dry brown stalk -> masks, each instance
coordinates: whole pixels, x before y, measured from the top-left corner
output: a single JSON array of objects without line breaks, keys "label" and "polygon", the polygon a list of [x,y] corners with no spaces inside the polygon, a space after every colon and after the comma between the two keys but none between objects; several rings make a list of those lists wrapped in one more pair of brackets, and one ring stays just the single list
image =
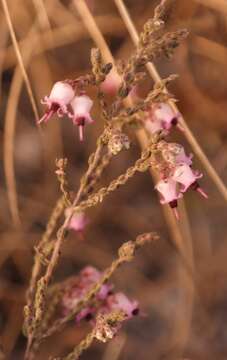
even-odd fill
[{"label": "dry brown stalk", "polygon": [[193,0],[196,1],[198,3],[215,10],[219,11],[223,14],[227,14],[226,0]]},{"label": "dry brown stalk", "polygon": [[40,120],[39,119],[39,115],[34,96],[32,90],[29,78],[26,71],[21,53],[16,36],[13,26],[9,10],[8,5],[6,0],[1,0],[3,8],[8,25],[11,37],[16,54],[18,62],[20,66],[21,70],[27,90],[31,104],[32,106],[36,121]]}]

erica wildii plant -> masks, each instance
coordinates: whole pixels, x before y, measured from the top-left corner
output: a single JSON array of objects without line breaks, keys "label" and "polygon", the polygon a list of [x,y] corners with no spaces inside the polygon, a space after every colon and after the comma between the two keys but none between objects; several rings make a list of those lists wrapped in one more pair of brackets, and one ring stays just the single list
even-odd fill
[{"label": "erica wildii plant", "polygon": [[[143,100],[136,95],[136,86],[146,77],[145,64],[163,55],[171,58],[174,50],[187,35],[186,29],[168,33],[163,32],[164,23],[162,17],[164,10],[164,1],[155,10],[154,17],[145,24],[135,51],[127,61],[123,61],[115,67],[109,63],[104,63],[99,49],[92,49],[91,54],[92,73],[70,80],[61,80],[54,84],[49,95],[44,97],[45,113],[39,122],[45,128],[46,121],[58,121],[55,117],[71,119],[73,127],[78,127],[80,141],[84,140],[84,127],[101,119],[93,119],[92,107],[95,100],[99,103],[103,124],[103,130],[97,140],[97,148],[89,157],[87,170],[81,179],[79,188],[74,199],[68,185],[66,171],[67,159],[57,159],[56,164],[56,173],[62,194],[53,211],[42,239],[35,249],[36,251],[30,284],[27,294],[27,303],[25,307],[24,332],[28,339],[25,359],[33,359],[43,339],[61,330],[68,321],[74,320],[77,327],[83,321],[88,321],[91,329],[86,338],[79,343],[65,359],[77,359],[83,351],[89,347],[94,340],[105,342],[113,338],[120,329],[124,322],[139,314],[140,308],[138,301],[115,289],[110,279],[114,272],[125,263],[132,261],[137,250],[146,243],[159,237],[153,232],[138,236],[135,240],[124,243],[120,248],[116,257],[107,269],[101,270],[89,265],[74,276],[59,283],[52,283],[55,268],[58,264],[62,247],[68,231],[74,231],[83,235],[88,223],[87,209],[101,203],[108,195],[127,183],[137,172],[145,172],[151,168],[159,179],[155,187],[160,195],[160,204],[168,204],[179,219],[177,207],[180,200],[187,191],[194,190],[207,198],[199,183],[202,173],[193,169],[192,154],[186,154],[182,145],[169,141],[172,131],[184,131],[180,121],[180,114],[175,112],[169,103],[170,99],[174,101],[173,97],[166,91],[166,87],[176,76],[172,75],[156,84]],[[131,131],[145,130],[149,138],[148,145],[142,152],[136,162],[106,187],[98,187],[101,176],[113,156],[117,156],[122,151],[130,151],[130,141],[127,131],[130,127]],[[97,91],[97,99],[91,99],[85,90],[92,85]],[[62,224],[54,236],[55,229],[61,218]],[[106,96],[112,95],[112,102],[106,101]]]}]

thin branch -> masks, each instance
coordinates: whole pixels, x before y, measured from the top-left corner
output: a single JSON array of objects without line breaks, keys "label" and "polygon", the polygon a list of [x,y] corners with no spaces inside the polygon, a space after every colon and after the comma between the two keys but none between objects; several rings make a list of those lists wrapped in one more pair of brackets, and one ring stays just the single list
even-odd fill
[{"label": "thin branch", "polygon": [[33,0],[34,7],[36,8],[37,15],[40,26],[42,30],[43,30],[47,29],[51,31],[51,27],[47,13],[44,5],[43,0]]},{"label": "thin branch", "polygon": [[[87,32],[82,23],[75,19],[73,23],[68,23],[65,25],[60,26],[51,30],[46,30],[39,34],[33,36],[32,43],[34,47],[32,54],[32,58],[46,51],[67,45],[67,44],[74,43],[79,40],[87,38]],[[125,28],[119,18],[115,16],[105,16],[101,15],[97,17],[97,22],[102,32],[107,35],[121,35],[126,32]],[[5,70],[15,65],[16,60],[14,49],[10,44],[5,50],[0,49],[0,57],[4,57],[4,62],[3,66],[4,70]],[[27,39],[20,39],[19,44],[20,48],[23,48],[25,46]]]},{"label": "thin branch", "polygon": [[16,104],[19,98],[19,94],[21,88],[19,79],[21,74],[19,68],[17,68],[14,73],[14,76],[11,85],[6,108],[5,122],[4,133],[4,141],[3,146],[4,152],[4,156],[3,160],[7,191],[9,203],[10,212],[11,212],[14,225],[18,227],[21,223],[19,213],[17,193],[15,176],[14,165],[14,143],[16,120],[16,116],[17,108]]},{"label": "thin branch", "polygon": [[[10,210],[12,214],[13,220],[15,225],[18,226],[20,222],[19,217],[18,203],[17,196],[15,176],[14,165],[14,153],[13,155],[14,147],[14,141],[16,121],[16,117],[20,95],[23,84],[24,77],[19,63],[16,67],[13,77],[8,98],[6,109],[5,123],[4,146],[4,165],[9,202]],[[36,19],[29,32],[25,40],[21,42],[21,49],[23,56],[23,66],[26,68],[30,60],[33,55],[34,49],[36,49],[36,41],[33,40],[36,39],[38,43],[39,35],[36,35],[37,19]],[[39,133],[42,143],[44,148],[44,139],[42,131],[40,127],[38,127]],[[47,159],[46,163],[49,167],[49,159]],[[42,48],[40,51],[44,51]]]},{"label": "thin branch", "polygon": [[[65,237],[66,232],[70,221],[73,215],[73,208],[66,217],[64,223],[60,228],[57,233],[57,239],[49,262],[44,276],[40,278],[38,283],[41,284],[42,283],[46,288],[49,283],[51,279],[54,270],[57,264],[60,254],[60,250]],[[83,192],[87,185],[91,174],[94,170],[99,162],[103,146],[102,144],[98,144],[95,153],[91,155],[88,161],[89,165],[88,169],[86,173],[75,198],[72,205],[75,207],[79,202],[83,193]],[[33,280],[30,285],[32,286],[29,290],[28,304],[27,309],[32,312],[28,306],[32,307],[32,297],[35,290],[35,282],[38,278],[40,270],[40,261],[38,257],[35,263],[35,267],[33,275]],[[29,334],[25,357],[25,359],[29,359],[33,352],[32,346],[36,328],[34,327],[33,331]],[[47,243],[49,238],[55,226],[56,222],[55,220],[52,225],[51,220],[48,223],[47,229],[42,240],[42,243]],[[40,310],[39,319],[35,318],[35,326],[41,320],[42,316],[42,310]],[[44,298],[41,299],[40,308],[44,300]],[[56,206],[52,216],[57,209]],[[38,284],[37,286],[36,295],[38,291]],[[61,199],[59,204],[61,207]],[[49,234],[48,231],[48,226],[49,228]]]},{"label": "thin branch", "polygon": [[10,15],[8,6],[6,0],[2,0],[2,3],[6,19],[18,61],[19,67],[16,68],[12,82],[6,110],[5,122],[4,145],[4,166],[9,204],[10,209],[15,226],[20,226],[19,212],[17,195],[15,175],[14,166],[14,140],[16,121],[16,114],[17,108],[16,104],[18,101],[22,83],[20,80],[21,73],[25,82],[30,100],[36,120],[38,120],[39,116],[35,101],[28,76],[26,72],[25,67],[18,44],[15,33],[13,27]]},{"label": "thin branch", "polygon": [[4,12],[9,29],[11,38],[13,43],[18,61],[24,80],[27,90],[31,104],[35,117],[37,123],[39,119],[39,115],[35,100],[29,79],[26,71],[21,53],[16,36],[13,26],[9,10],[8,5],[6,0],[1,0]]}]

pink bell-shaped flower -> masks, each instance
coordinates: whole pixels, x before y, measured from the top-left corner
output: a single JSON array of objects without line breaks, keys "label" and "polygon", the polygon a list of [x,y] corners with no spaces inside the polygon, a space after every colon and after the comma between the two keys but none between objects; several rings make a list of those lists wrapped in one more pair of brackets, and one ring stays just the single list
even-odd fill
[{"label": "pink bell-shaped flower", "polygon": [[[78,276],[72,277],[69,281],[65,289],[63,298],[62,299],[62,305],[65,315],[74,308],[94,285],[99,282],[102,275],[102,273],[95,268],[91,266],[87,266],[81,270]],[[114,285],[106,283],[102,285],[99,291],[96,295],[94,300],[95,300],[99,303],[105,301],[112,289]],[[92,306],[87,306],[76,315],[76,321],[78,322],[85,318],[89,321],[92,316],[97,310],[95,305],[90,305]]]},{"label": "pink bell-shaped flower", "polygon": [[201,178],[203,175],[197,171],[193,171],[189,165],[185,164],[177,165],[172,176],[172,179],[182,185],[180,191],[183,192],[187,191],[190,187],[198,192],[207,199],[207,194],[201,189],[197,181],[197,179]]},{"label": "pink bell-shaped flower", "polygon": [[138,301],[134,300],[130,300],[126,295],[121,292],[119,292],[109,296],[106,301],[107,303],[107,307],[109,310],[110,311],[116,310],[120,310],[124,312],[127,316],[128,319],[138,314],[139,312],[139,308]]},{"label": "pink bell-shaped flower", "polygon": [[163,126],[161,121],[154,118],[152,114],[153,113],[149,113],[149,114],[145,120],[145,127],[150,134],[154,134],[163,130]]},{"label": "pink bell-shaped flower", "polygon": [[86,307],[82,310],[76,315],[76,323],[78,323],[82,321],[84,318],[87,321],[91,321],[93,318],[96,311],[96,309],[95,308],[90,306],[89,308],[89,306],[87,307]]},{"label": "pink bell-shaped flower", "polygon": [[158,190],[162,197],[160,201],[161,204],[165,204],[167,203],[171,205],[173,203],[174,207],[177,205],[177,201],[181,196],[182,195],[177,192],[177,183],[172,178],[169,178],[161,180],[156,184],[155,189],[157,189]]},{"label": "pink bell-shaped flower", "polygon": [[[81,271],[80,276],[81,274],[81,283],[83,283],[87,287],[91,284],[97,283],[100,279],[102,275],[102,273],[92,266],[87,266]],[[103,300],[106,299],[106,298],[113,287],[112,284],[103,284],[100,289],[96,296],[99,300]]]},{"label": "pink bell-shaped flower", "polygon": [[56,113],[60,116],[69,112],[67,107],[68,105],[72,100],[75,95],[75,93],[71,85],[67,83],[60,81],[55,83],[50,93],[49,97],[45,96],[43,100],[41,100],[41,103],[47,105],[47,109],[44,115],[39,121],[38,123],[45,122],[46,122]]},{"label": "pink bell-shaped flower", "polygon": [[85,280],[87,282],[95,282],[99,280],[101,275],[100,271],[95,268],[95,267],[89,265],[87,266],[81,270],[80,274],[81,278]]},{"label": "pink bell-shaped flower", "polygon": [[93,101],[86,95],[81,95],[79,96],[75,96],[71,102],[71,106],[73,111],[73,114],[68,115],[72,118],[73,123],[79,127],[79,133],[80,141],[83,141],[84,136],[83,135],[84,126],[93,122],[93,119],[91,118],[90,111],[93,104]]},{"label": "pink bell-shaped flower", "polygon": [[177,210],[177,200],[182,197],[182,194],[177,191],[177,183],[171,178],[168,178],[161,180],[156,184],[155,189],[157,189],[161,195],[161,198],[160,203],[163,204],[169,204],[171,208],[172,208],[177,219],[179,218],[179,216]]},{"label": "pink bell-shaped flower", "polygon": [[163,129],[169,131],[172,127],[173,126],[178,124],[178,120],[179,114],[176,114],[174,110],[171,107],[171,106],[166,103],[158,103],[160,104],[156,104],[153,108],[153,113],[154,121],[161,122],[162,126]]}]

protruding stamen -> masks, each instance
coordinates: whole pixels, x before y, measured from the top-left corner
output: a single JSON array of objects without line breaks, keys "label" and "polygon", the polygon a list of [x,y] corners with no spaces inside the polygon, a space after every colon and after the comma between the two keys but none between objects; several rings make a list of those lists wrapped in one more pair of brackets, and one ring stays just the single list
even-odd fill
[{"label": "protruding stamen", "polygon": [[84,126],[82,125],[80,125],[78,126],[79,130],[79,138],[82,143],[84,139]]},{"label": "protruding stamen", "polygon": [[172,209],[175,217],[178,222],[179,220],[179,213],[177,207],[176,207]]},{"label": "protruding stamen", "polygon": [[208,195],[207,194],[202,188],[198,187],[197,187],[196,191],[200,193],[205,199],[208,199]]},{"label": "protruding stamen", "polygon": [[43,122],[46,122],[53,116],[54,112],[53,110],[47,110],[46,112],[37,123],[40,124]]}]

